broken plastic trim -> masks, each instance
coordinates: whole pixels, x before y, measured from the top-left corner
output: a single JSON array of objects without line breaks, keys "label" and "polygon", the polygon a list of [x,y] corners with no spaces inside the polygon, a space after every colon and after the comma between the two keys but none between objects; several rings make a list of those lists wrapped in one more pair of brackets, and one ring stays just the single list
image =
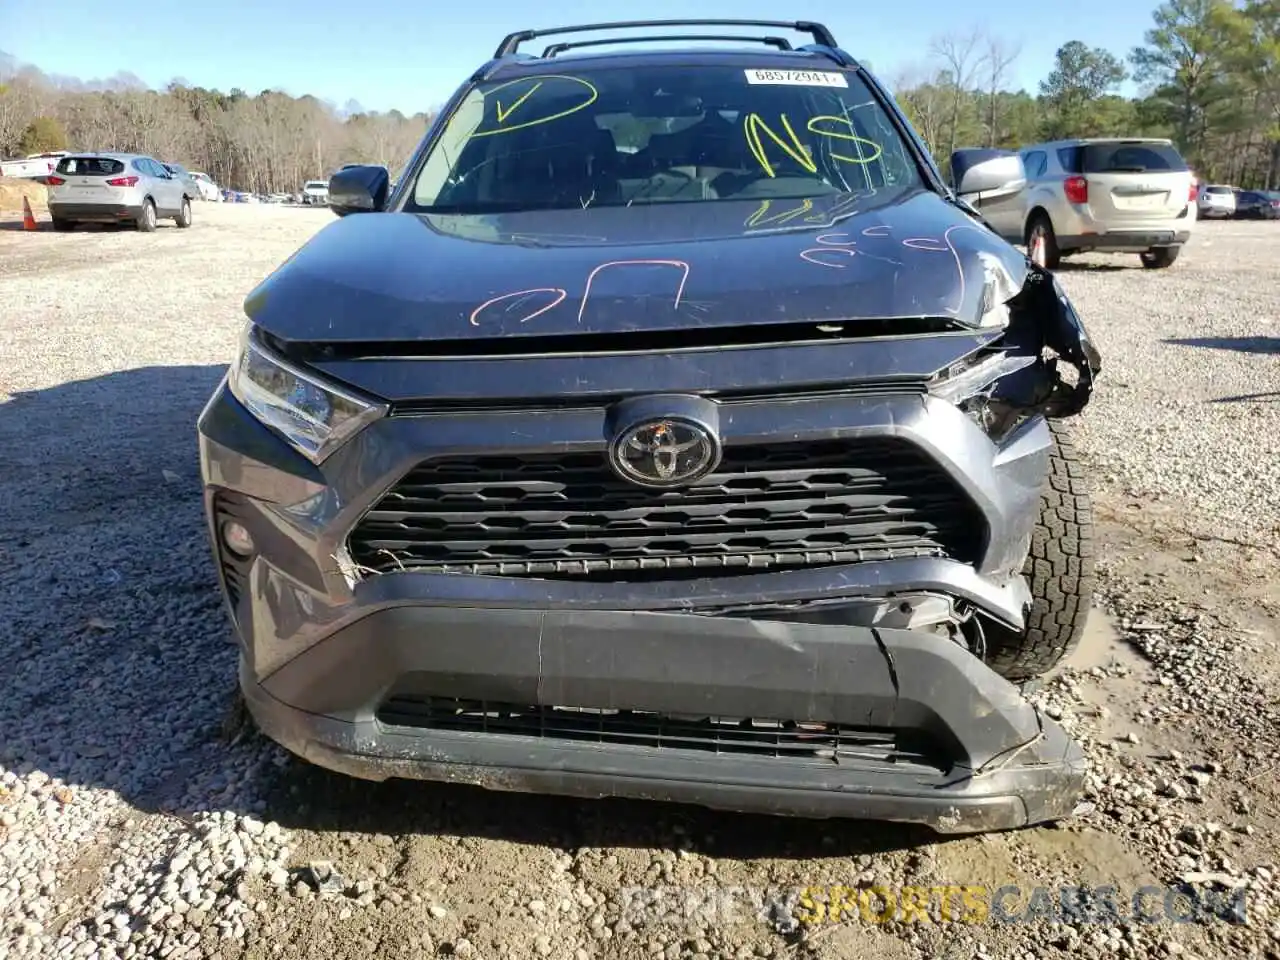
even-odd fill
[{"label": "broken plastic trim", "polygon": [[[1030,264],[1021,290],[1006,302],[1009,320],[1004,335],[988,349],[945,371],[929,385],[929,393],[957,404],[996,439],[1029,417],[1038,416],[1061,419],[1077,415],[1088,405],[1102,360],[1080,317],[1054,275]],[[1061,362],[1075,369],[1074,382],[1064,377]]]}]

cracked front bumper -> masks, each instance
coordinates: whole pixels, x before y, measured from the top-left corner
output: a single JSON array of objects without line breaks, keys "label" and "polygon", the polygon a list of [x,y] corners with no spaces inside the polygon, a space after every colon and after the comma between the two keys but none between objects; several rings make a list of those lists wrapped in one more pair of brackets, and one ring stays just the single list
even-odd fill
[{"label": "cracked front bumper", "polygon": [[[812,817],[845,817],[921,823],[948,834],[1014,828],[1070,816],[1083,785],[1084,761],[1078,745],[965,649],[940,638],[907,631],[638,611],[561,611],[408,605],[389,607],[356,620],[261,679],[242,661],[241,682],[252,714],[263,732],[299,756],[324,767],[365,779],[400,777],[476,784],[490,789],[687,802],[718,809]],[[774,742],[731,726],[715,737],[664,734],[637,722],[633,710],[652,715],[802,720],[813,734],[776,734]],[[411,708],[432,701],[480,703],[480,719],[466,727]],[[595,709],[578,722],[550,721],[537,709],[559,704]],[[540,719],[517,728],[494,719],[513,705]],[[919,748],[903,749],[904,736]]]}]

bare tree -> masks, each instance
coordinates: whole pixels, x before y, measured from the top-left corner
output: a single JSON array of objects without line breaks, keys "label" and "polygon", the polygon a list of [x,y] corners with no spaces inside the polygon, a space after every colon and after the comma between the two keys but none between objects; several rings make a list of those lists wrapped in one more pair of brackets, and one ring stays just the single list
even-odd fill
[{"label": "bare tree", "polygon": [[1020,55],[1021,45],[992,34],[986,37],[982,61],[987,82],[986,87],[987,100],[986,111],[987,147],[997,147],[1000,138],[999,129],[999,115],[1000,93],[1006,81],[1009,70]]},{"label": "bare tree", "polygon": [[957,148],[961,115],[968,91],[974,86],[974,79],[982,65],[984,58],[982,49],[983,33],[976,28],[957,35],[944,35],[933,38],[930,45],[930,53],[939,60],[949,75],[950,111],[950,123],[948,156]]},{"label": "bare tree", "polygon": [[930,150],[936,153],[940,145],[947,105],[946,92],[937,71],[925,66],[916,65],[905,69],[892,79],[892,87],[899,105],[904,109],[915,128]]}]

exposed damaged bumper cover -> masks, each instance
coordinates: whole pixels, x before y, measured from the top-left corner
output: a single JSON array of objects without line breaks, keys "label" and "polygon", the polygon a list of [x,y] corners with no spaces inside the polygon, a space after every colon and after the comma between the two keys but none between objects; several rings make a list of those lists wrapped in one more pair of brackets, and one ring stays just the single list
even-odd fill
[{"label": "exposed damaged bumper cover", "polygon": [[398,777],[476,784],[490,789],[687,802],[718,809],[811,817],[847,817],[918,823],[949,834],[1016,828],[1070,816],[1083,786],[1084,759],[1075,742],[963,647],[910,631],[633,611],[557,611],[399,606],[366,615],[259,681],[246,659],[241,677],[252,714],[263,732],[309,762],[372,781]]}]

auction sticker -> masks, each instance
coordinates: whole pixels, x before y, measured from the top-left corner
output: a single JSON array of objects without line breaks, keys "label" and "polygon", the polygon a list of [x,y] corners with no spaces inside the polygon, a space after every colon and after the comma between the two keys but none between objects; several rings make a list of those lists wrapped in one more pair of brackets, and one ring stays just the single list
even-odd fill
[{"label": "auction sticker", "polygon": [[745,72],[748,84],[757,85],[791,85],[847,88],[848,84],[843,73],[823,71],[748,69]]}]

